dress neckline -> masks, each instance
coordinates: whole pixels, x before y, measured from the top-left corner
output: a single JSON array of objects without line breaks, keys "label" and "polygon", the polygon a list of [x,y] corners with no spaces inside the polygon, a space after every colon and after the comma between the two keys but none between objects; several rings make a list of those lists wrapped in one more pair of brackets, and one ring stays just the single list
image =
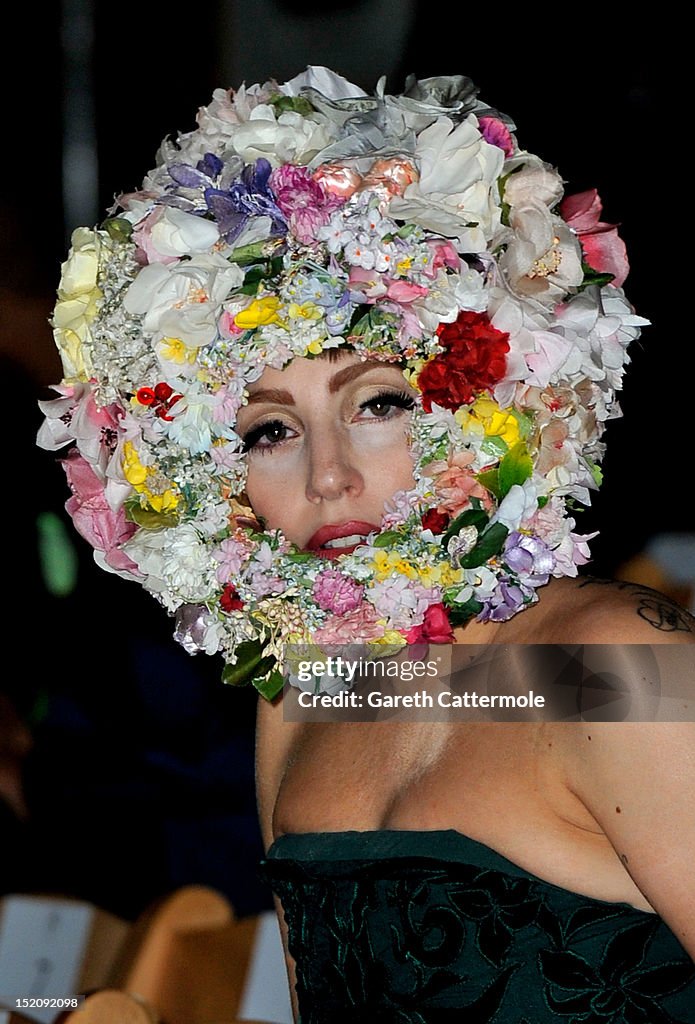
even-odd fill
[{"label": "dress neckline", "polygon": [[299,863],[373,861],[410,857],[437,863],[445,862],[471,865],[541,885],[567,897],[620,910],[626,910],[652,918],[657,916],[654,912],[646,911],[627,902],[605,900],[562,887],[526,870],[486,844],[454,829],[419,830],[415,829],[373,829],[283,833],[272,842],[266,854],[266,866],[284,860],[293,860]]}]

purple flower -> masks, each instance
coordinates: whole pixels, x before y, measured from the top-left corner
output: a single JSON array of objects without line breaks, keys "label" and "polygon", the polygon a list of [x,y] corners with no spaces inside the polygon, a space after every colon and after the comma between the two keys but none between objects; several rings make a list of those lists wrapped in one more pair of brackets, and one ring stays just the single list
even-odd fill
[{"label": "purple flower", "polygon": [[239,237],[251,217],[268,217],[270,221],[269,238],[279,238],[284,237],[288,229],[287,221],[279,209],[269,184],[271,167],[267,160],[260,159],[254,164],[247,164],[241,174],[229,184],[229,167],[225,168],[221,160],[212,153],[207,153],[195,168],[185,164],[171,164],[168,169],[175,186],[163,200],[164,204],[171,204],[181,200],[190,203],[186,195],[190,189],[198,189],[206,205],[199,212],[211,214],[224,240],[230,244]]},{"label": "purple flower", "polygon": [[313,596],[321,608],[337,615],[341,615],[354,610],[361,604],[364,592],[364,587],[358,584],[335,569],[329,569],[322,572],[315,581],[313,588]]},{"label": "purple flower", "polygon": [[523,605],[529,601],[529,596],[533,593],[530,589],[519,586],[503,579],[490,598],[484,602],[483,609],[478,616],[478,620],[484,622],[490,621],[497,622],[502,622],[511,618]]},{"label": "purple flower", "polygon": [[506,540],[503,558],[509,569],[519,578],[521,582],[531,586],[538,586],[547,583],[549,576],[553,570],[555,562],[552,552],[544,542],[536,537],[523,534],[517,531],[513,531]]}]

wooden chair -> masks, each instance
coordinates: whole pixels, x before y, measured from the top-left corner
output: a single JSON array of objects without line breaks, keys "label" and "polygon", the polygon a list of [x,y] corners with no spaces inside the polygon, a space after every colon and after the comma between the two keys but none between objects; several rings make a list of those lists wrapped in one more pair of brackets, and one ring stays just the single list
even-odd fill
[{"label": "wooden chair", "polygon": [[258,922],[256,917],[237,920],[229,903],[220,893],[203,886],[186,886],[156,904],[135,923],[108,986],[128,994],[153,1009],[165,1024],[226,1024],[233,1021],[239,1009]]},{"label": "wooden chair", "polygon": [[80,1007],[59,1018],[56,1024],[161,1024],[161,1019],[152,1008],[133,996],[123,992],[109,989],[105,989],[88,996]]},{"label": "wooden chair", "polygon": [[0,1003],[0,1024],[34,1024],[30,1019],[19,1013],[6,1007],[4,1003]]}]

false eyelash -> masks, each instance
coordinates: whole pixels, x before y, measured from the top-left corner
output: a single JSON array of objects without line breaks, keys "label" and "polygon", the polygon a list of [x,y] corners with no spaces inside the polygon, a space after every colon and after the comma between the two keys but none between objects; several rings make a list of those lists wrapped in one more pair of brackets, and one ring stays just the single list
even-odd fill
[{"label": "false eyelash", "polygon": [[[279,420],[272,420],[263,422],[250,430],[248,432],[243,439],[243,452],[248,453],[255,446],[259,439],[265,435],[270,428],[276,427],[285,428],[286,424]],[[256,450],[263,452],[265,448],[270,449],[273,445],[264,446]]]},{"label": "false eyelash", "polygon": [[395,406],[404,409],[413,409],[415,405],[415,398],[404,391],[402,392],[396,392],[385,390],[360,403],[360,409],[364,409],[376,403],[381,402]]}]

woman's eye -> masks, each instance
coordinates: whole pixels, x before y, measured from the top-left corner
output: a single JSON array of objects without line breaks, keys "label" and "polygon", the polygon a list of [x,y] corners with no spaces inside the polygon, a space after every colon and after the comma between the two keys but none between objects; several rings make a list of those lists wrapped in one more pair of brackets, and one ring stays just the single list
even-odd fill
[{"label": "woman's eye", "polygon": [[288,426],[281,421],[271,421],[262,423],[248,431],[244,438],[243,449],[246,452],[253,450],[267,450],[288,439],[293,433]]},{"label": "woman's eye", "polygon": [[360,410],[371,413],[370,418],[388,419],[402,410],[411,410],[415,403],[413,397],[405,392],[386,392],[372,397],[360,404]]}]

